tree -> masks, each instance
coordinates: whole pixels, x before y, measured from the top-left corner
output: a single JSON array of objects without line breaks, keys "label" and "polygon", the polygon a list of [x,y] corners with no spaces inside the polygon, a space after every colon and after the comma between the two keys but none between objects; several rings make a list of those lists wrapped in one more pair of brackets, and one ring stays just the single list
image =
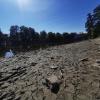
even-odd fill
[{"label": "tree", "polygon": [[56,43],[58,44],[62,44],[63,42],[63,38],[62,34],[58,33],[56,33]]},{"label": "tree", "polygon": [[30,27],[27,29],[29,30],[28,34],[30,38],[31,42],[33,42],[35,38],[35,29],[34,29]]},{"label": "tree", "polygon": [[3,53],[4,55],[4,53],[8,48],[9,44],[8,39],[8,35],[7,34],[3,34],[3,33],[0,29],[0,57]]},{"label": "tree", "polygon": [[34,29],[30,27],[27,29],[29,30],[28,34],[29,38],[29,44],[32,49],[35,42],[35,29]]},{"label": "tree", "polygon": [[95,35],[94,33],[95,37],[96,37],[100,36],[100,5],[99,5],[93,10],[93,14],[94,26],[94,31]]},{"label": "tree", "polygon": [[86,25],[85,23],[86,31],[88,32],[88,36],[89,38],[93,38],[94,36],[94,31],[93,33],[94,29],[94,28],[93,15],[92,17],[91,13],[88,14]]},{"label": "tree", "polygon": [[100,5],[99,5],[94,9],[92,14],[90,13],[88,14],[87,21],[85,25],[86,29],[88,33],[88,37],[91,38],[95,38],[99,36],[100,36]]},{"label": "tree", "polygon": [[69,43],[69,33],[65,32],[63,34],[63,39],[64,43]]},{"label": "tree", "polygon": [[46,31],[41,31],[40,34],[40,42],[42,43],[39,43],[43,46],[45,46],[47,43],[47,35]]},{"label": "tree", "polygon": [[3,34],[0,28],[0,48],[2,46],[3,38]]},{"label": "tree", "polygon": [[11,26],[10,29],[10,38],[11,46],[15,48],[17,47],[18,48],[19,47],[20,39],[21,39],[20,36],[19,32],[20,30],[19,26],[15,25],[16,26]]},{"label": "tree", "polygon": [[30,38],[29,31],[28,27],[22,26],[20,28],[21,41],[21,43],[23,47],[23,49],[27,49],[29,45],[30,42]]},{"label": "tree", "polygon": [[98,5],[93,11],[93,18],[95,22],[95,24],[98,22],[100,22],[100,5]]},{"label": "tree", "polygon": [[39,33],[37,32],[35,32],[35,45],[39,45],[40,37]]},{"label": "tree", "polygon": [[71,43],[74,42],[76,42],[77,37],[77,33],[76,32],[72,32],[71,34],[70,32],[69,38]]},{"label": "tree", "polygon": [[77,34],[76,39],[77,43],[79,41],[87,40],[88,38],[87,33],[79,32],[81,33]]},{"label": "tree", "polygon": [[48,35],[48,41],[49,45],[55,45],[56,43],[56,37],[55,33],[51,32],[49,32]]}]

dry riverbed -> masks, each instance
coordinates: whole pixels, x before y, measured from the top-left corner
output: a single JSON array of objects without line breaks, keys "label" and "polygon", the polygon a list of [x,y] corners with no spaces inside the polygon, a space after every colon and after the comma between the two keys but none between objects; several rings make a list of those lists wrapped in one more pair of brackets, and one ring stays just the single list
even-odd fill
[{"label": "dry riverbed", "polygon": [[[9,59],[5,59],[5,58],[0,59],[0,100],[100,100],[100,39],[94,39],[96,40],[91,40],[78,43],[76,43],[65,45],[57,46],[48,48],[44,50],[40,49],[35,51],[17,54],[15,57]],[[53,82],[57,83],[57,85],[52,85]]]}]

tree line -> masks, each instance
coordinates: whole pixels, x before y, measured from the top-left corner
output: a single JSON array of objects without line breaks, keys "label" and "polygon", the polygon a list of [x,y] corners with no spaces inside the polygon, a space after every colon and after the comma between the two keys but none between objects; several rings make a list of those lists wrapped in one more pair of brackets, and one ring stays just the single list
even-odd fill
[{"label": "tree line", "polygon": [[42,47],[40,48],[44,47],[57,45],[69,43],[75,42],[87,39],[87,34],[82,33],[78,34],[74,32],[72,33],[63,32],[65,33],[60,33],[56,32],[58,33],[48,32],[48,33],[45,31],[41,31],[40,33],[36,32],[34,28],[23,26],[20,27],[16,25],[12,26],[10,28],[10,34],[8,35],[4,35],[0,30],[0,47],[2,47],[4,49],[13,49],[18,51],[19,49],[20,51],[27,50],[36,49]]},{"label": "tree line", "polygon": [[85,25],[87,33],[75,33],[77,32],[70,33],[66,32],[62,33],[56,32],[58,33],[50,32],[42,31],[38,33],[39,32],[36,32],[34,28],[23,26],[14,25],[10,27],[10,34],[3,34],[3,33],[0,29],[0,52],[5,52],[5,50],[7,50],[11,49],[15,51],[24,51],[28,50],[37,49],[39,48],[51,46],[64,44],[76,42],[84,40],[91,38],[95,38],[99,36],[100,36],[100,5],[98,5],[93,11],[93,12],[88,14],[87,20]]}]

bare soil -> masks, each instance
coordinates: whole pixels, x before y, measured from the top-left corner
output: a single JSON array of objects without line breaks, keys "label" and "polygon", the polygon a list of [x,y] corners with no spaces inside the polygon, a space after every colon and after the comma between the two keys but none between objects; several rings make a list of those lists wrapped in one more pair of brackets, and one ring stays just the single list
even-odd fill
[{"label": "bare soil", "polygon": [[[100,100],[100,49],[100,39],[98,38],[99,39],[90,40],[82,42],[65,45],[58,46],[52,47],[42,50],[42,49],[34,51],[24,53],[20,53],[15,56],[12,58],[7,59],[3,58],[0,59],[0,100]],[[58,77],[61,82],[59,89],[57,93],[53,93],[47,86],[43,84],[46,78],[50,77],[50,76],[54,75]]]}]

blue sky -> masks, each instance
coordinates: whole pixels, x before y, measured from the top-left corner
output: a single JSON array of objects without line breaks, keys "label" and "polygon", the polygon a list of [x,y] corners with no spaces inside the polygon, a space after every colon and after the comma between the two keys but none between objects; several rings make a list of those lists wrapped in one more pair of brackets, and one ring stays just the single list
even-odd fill
[{"label": "blue sky", "polygon": [[10,26],[13,25],[20,25],[18,26],[24,25],[30,27],[28,26],[35,28],[35,30],[39,32],[39,31],[46,30],[47,32],[51,31],[56,32],[84,32],[85,30],[84,23],[85,25],[87,14],[90,12],[99,4],[100,4],[100,0],[0,0],[0,13],[1,11],[0,18],[0,26],[1,30],[5,33],[9,33]]}]

